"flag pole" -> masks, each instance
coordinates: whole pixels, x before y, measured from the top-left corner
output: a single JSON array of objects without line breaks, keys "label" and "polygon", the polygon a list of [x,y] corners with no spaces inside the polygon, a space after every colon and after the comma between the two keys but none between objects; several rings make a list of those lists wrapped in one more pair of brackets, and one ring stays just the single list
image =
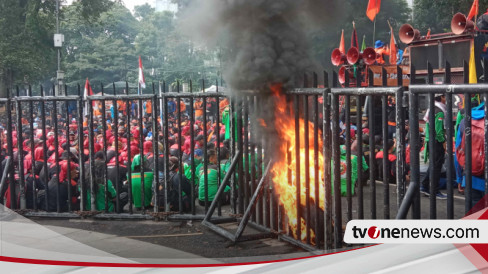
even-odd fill
[{"label": "flag pole", "polygon": [[376,25],[376,15],[374,21],[373,36],[373,46],[375,43],[375,39]]},{"label": "flag pole", "polygon": [[377,14],[379,13],[378,10],[378,2],[379,1],[375,0],[375,4],[376,12],[374,19],[373,37],[373,45],[375,45],[375,40],[376,26],[376,22]]},{"label": "flag pole", "polygon": [[159,100],[160,102],[160,112],[161,126],[161,130],[163,127],[163,105],[162,92],[161,83],[159,80],[159,95],[161,99]]}]

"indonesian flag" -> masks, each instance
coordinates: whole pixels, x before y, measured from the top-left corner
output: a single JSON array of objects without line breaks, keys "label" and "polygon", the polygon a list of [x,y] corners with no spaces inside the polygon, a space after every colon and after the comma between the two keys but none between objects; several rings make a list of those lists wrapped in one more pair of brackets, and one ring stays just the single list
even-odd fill
[{"label": "indonesian flag", "polygon": [[473,20],[471,19],[478,15],[479,7],[479,0],[474,0],[474,1],[471,8],[467,18],[469,20]]},{"label": "indonesian flag", "polygon": [[[84,116],[88,115],[89,106],[88,103],[88,98],[86,97],[90,96],[94,94],[88,79],[87,77],[85,84],[84,93],[85,106],[84,111]],[[92,102],[92,104],[95,108],[96,105],[95,102]]]},{"label": "indonesian flag", "polygon": [[141,88],[145,88],[146,87],[145,83],[145,79],[143,73],[143,69],[141,57],[139,55],[139,84]]},{"label": "indonesian flag", "polygon": [[[367,17],[372,21],[374,21],[377,14],[379,13],[381,4],[381,0],[369,0],[369,1],[366,13]],[[478,0],[474,0],[476,1]]]}]

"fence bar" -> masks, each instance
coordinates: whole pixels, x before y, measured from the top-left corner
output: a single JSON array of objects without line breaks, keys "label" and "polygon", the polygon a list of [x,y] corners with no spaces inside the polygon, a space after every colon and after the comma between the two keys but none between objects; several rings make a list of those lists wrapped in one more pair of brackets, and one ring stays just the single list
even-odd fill
[{"label": "fence bar", "polygon": [[[216,137],[216,142],[217,162],[217,169],[218,173],[217,180],[218,186],[220,186],[222,182],[221,181],[222,168],[221,165],[221,153],[220,146],[221,142],[220,137],[220,96],[216,96],[215,98],[216,102],[216,108],[214,108],[214,110],[216,109],[216,113],[214,113],[216,121],[215,122],[215,126],[213,130],[213,132]],[[219,198],[218,203],[218,216],[222,216],[221,201]],[[216,80],[216,84],[217,94],[218,92],[218,80]]]},{"label": "fence bar", "polygon": [[[207,124],[207,98],[203,98],[203,121],[204,143],[204,192],[205,212],[208,212],[209,200],[208,201],[209,196],[208,187],[208,164],[209,160],[208,155]],[[204,82],[202,79],[202,89],[204,90],[205,84],[204,86]]]},{"label": "fence bar", "polygon": [[[143,152],[143,145],[144,141],[143,126],[144,128],[143,121],[143,103],[142,99],[137,101],[138,120],[137,125],[138,123],[139,136],[138,134],[139,140],[139,144],[140,168],[140,174],[141,178],[140,180],[141,186],[140,184],[141,194],[141,206],[142,214],[145,214],[146,206],[145,200],[146,196],[145,189],[145,156]],[[140,86],[139,89],[140,91]]]},{"label": "fence bar", "polygon": [[[133,102],[127,99],[125,99],[126,104],[127,122],[128,120],[127,127],[127,155],[128,159],[127,164],[128,175],[127,173],[128,189],[128,193],[129,213],[133,215],[133,204],[132,181],[132,166],[131,161],[132,163],[131,148],[130,142],[131,134],[131,125],[130,127],[131,119],[131,106]],[[126,82],[127,98],[129,95],[129,89],[128,82]]]},{"label": "fence bar", "polygon": [[249,146],[249,127],[248,129],[249,121],[249,106],[248,102],[249,98],[247,96],[243,98],[243,140],[244,150],[243,148],[244,156],[244,173],[243,177],[244,181],[244,194],[245,196],[244,207],[247,208],[249,204],[251,194],[250,181],[250,173],[249,175],[250,168],[250,164],[249,157],[250,159]]},{"label": "fence bar", "polygon": [[465,140],[465,159],[466,161],[464,171],[466,176],[465,177],[465,212],[468,213],[473,206],[472,201],[472,114],[471,110],[472,106],[470,94],[466,93],[464,94],[465,102],[465,128],[464,132]]},{"label": "fence bar", "polygon": [[[356,140],[357,144],[357,162],[358,160],[357,169],[357,178],[358,188],[357,192],[358,196],[357,202],[358,204],[358,219],[364,219],[364,207],[363,184],[363,171],[362,167],[363,161],[363,143],[362,138],[363,134],[362,129],[362,95],[356,95],[356,116],[357,136]],[[357,87],[361,86],[361,78],[357,76]]]},{"label": "fence bar", "polygon": [[[438,186],[438,178],[440,174],[436,174],[437,170],[436,169],[435,157],[437,153],[436,148],[436,142],[435,138],[436,134],[435,129],[435,102],[434,93],[429,93],[429,115],[428,119],[429,123],[429,142],[428,146],[429,158],[429,177],[430,187],[429,191],[430,195],[430,219],[436,219],[436,194]],[[428,69],[428,84],[433,84],[433,70],[431,65],[428,61],[427,65]]]},{"label": "fence bar", "polygon": [[[311,219],[310,196],[310,155],[309,132],[309,115],[308,96],[304,94],[303,99],[304,126],[304,137],[303,135],[304,140],[305,154],[305,173],[304,175],[305,181],[306,211],[305,219],[306,227],[306,243],[309,244],[311,243],[310,234],[310,228],[311,230],[310,223]],[[298,162],[298,157],[297,160]]]},{"label": "fence bar", "polygon": [[[26,156],[23,147],[23,141],[24,143],[23,136],[22,115],[22,111],[21,102],[17,100],[16,104],[17,122],[17,133],[18,133],[17,137],[18,141],[17,140],[18,152],[17,150],[18,156],[18,165],[19,173],[18,171],[19,179],[19,195],[20,209],[26,209],[25,185],[24,166],[24,157]],[[17,85],[16,89],[17,93],[17,98],[19,95],[19,88]]]},{"label": "fence bar", "polygon": [[296,200],[297,232],[296,230],[297,239],[301,240],[301,217],[302,219],[301,212],[301,185],[300,156],[301,158],[300,151],[300,116],[299,111],[300,113],[299,102],[300,98],[299,95],[294,95],[294,103],[295,125],[295,172]]},{"label": "fence bar", "polygon": [[[33,108],[34,110],[33,101],[29,102],[29,117],[30,141],[29,139],[30,144],[31,164],[31,171],[32,183],[32,204],[30,208],[36,210],[37,210],[37,199],[36,184],[35,163],[35,158],[34,133],[34,129],[33,125],[34,121]],[[28,96],[32,97],[32,92],[31,85],[29,85],[28,90]]]},{"label": "fence bar", "polygon": [[[15,180],[14,155],[13,148],[13,139],[12,134],[7,134],[7,144],[9,157],[11,160],[11,164],[9,170],[10,176],[9,180],[10,198],[10,209],[17,209],[16,193],[15,188],[16,183]],[[8,98],[7,105],[7,113],[12,113],[12,95],[9,89],[7,89]],[[13,122],[12,115],[7,115],[7,129],[8,133],[13,132],[13,125],[12,127]],[[46,210],[47,208],[47,195],[46,197]],[[43,116],[44,125],[45,123],[45,116]]]},{"label": "fence bar", "polygon": [[369,150],[370,154],[369,155],[370,177],[370,191],[371,195],[370,199],[371,207],[371,219],[376,219],[376,194],[375,171],[375,139],[374,132],[375,128],[374,117],[374,109],[373,102],[374,98],[372,95],[368,95],[369,105],[368,112],[368,117],[369,139]]},{"label": "fence bar", "polygon": [[[58,130],[57,109],[57,101],[52,102],[54,103],[52,111],[52,121],[54,124],[54,145],[55,149],[54,154],[55,152],[56,172],[56,204],[58,214],[61,210],[60,205],[60,175],[59,154],[59,140]],[[69,201],[67,202],[70,202],[71,197],[69,197]],[[54,91],[55,90],[53,86],[53,93]],[[94,196],[92,196],[93,200]]]},{"label": "fence bar", "polygon": [[93,102],[95,101],[88,100],[88,111],[89,115],[88,126],[89,137],[88,135],[89,141],[89,165],[90,173],[89,171],[90,176],[89,180],[90,184],[90,197],[91,211],[95,211],[96,209],[96,196],[94,183],[94,143],[93,124],[94,126],[93,119]]},{"label": "fence bar", "polygon": [[[333,134],[332,139],[332,151],[334,167],[333,171],[334,173],[334,179],[333,183],[334,195],[334,248],[340,248],[342,244],[342,223],[341,200],[341,179],[339,175],[341,170],[340,163],[340,149],[339,138],[340,138],[338,134]],[[339,122],[339,96],[333,93],[331,102],[332,108],[332,132],[336,133],[340,131]]]},{"label": "fence bar", "polygon": [[[243,169],[243,161],[238,161],[238,172],[237,176],[238,180],[238,214],[244,214],[244,194],[245,194],[244,190],[245,184],[244,186]],[[236,105],[237,113],[236,117],[237,123],[237,127],[235,133],[237,136],[237,146],[236,150],[243,151],[244,147],[243,148],[242,131],[242,101],[236,101]]]},{"label": "fence bar", "polygon": [[265,171],[251,199],[239,225],[236,232],[235,237],[236,240],[240,238],[242,235],[243,231],[249,220],[250,214],[252,214],[253,209],[256,205],[256,200],[259,199],[259,198],[262,193],[263,188],[267,183],[267,176],[272,162],[270,161],[267,166]]},{"label": "fence bar", "polygon": [[[68,184],[66,185],[68,196],[68,212],[72,212],[72,205],[71,198],[72,196],[71,179],[72,181],[70,169],[71,171],[71,147],[69,137],[70,139],[70,132],[69,125],[70,127],[69,110],[69,101],[65,101],[64,104],[65,104],[66,118],[66,141],[65,145],[67,153],[67,168],[68,166],[67,173],[67,180]],[[67,94],[67,86],[65,86],[65,91]]]},{"label": "fence bar", "polygon": [[[405,161],[406,149],[405,144],[406,140],[405,135],[405,115],[403,103],[404,103],[403,97],[404,93],[403,89],[399,89],[396,94],[396,139],[400,141],[396,141],[397,147],[397,160],[396,171],[397,197],[397,208],[399,209],[401,205],[405,195],[405,188],[406,190],[405,181],[406,165]],[[398,77],[402,74],[401,70],[398,66]]]},{"label": "fence bar", "polygon": [[[406,159],[405,161],[406,149],[405,119],[404,102],[404,88],[399,88],[395,94],[396,100],[396,106],[395,111],[396,125],[395,134],[397,140],[401,140],[397,144],[397,161],[395,173],[396,173],[397,195],[397,208],[399,209],[404,197],[406,188],[405,181],[406,183]],[[403,87],[403,72],[400,66],[397,66],[397,84],[399,87]]]},{"label": "fence bar", "polygon": [[[453,156],[453,135],[454,131],[453,124],[453,105],[452,94],[446,92],[446,124],[445,122],[446,127],[447,157],[447,167],[446,171],[447,181],[447,219],[454,219],[454,201],[453,194],[454,196],[453,185],[453,171],[451,167],[455,166],[454,165]],[[451,67],[450,63],[446,61],[445,68],[445,83],[450,85],[451,81]]]},{"label": "fence bar", "polygon": [[[155,87],[154,81],[152,84],[153,98],[151,102],[152,106],[151,119],[152,117],[152,144],[154,175],[152,187],[154,205],[153,212],[158,214],[159,210],[159,205],[158,203],[159,199],[159,195],[158,186],[160,178],[159,157],[160,153],[159,152],[159,148],[158,144],[159,140],[158,129],[158,112],[159,114],[158,105],[159,102]],[[193,190],[193,184],[191,188]]]},{"label": "fence bar", "polygon": [[[103,141],[103,151],[105,156],[105,160],[106,162],[108,149],[107,146],[107,133],[106,135],[107,129],[106,108],[106,102],[107,101],[104,100],[100,101],[102,104],[102,131]],[[105,189],[104,192],[104,199],[105,213],[108,213],[109,208],[108,207],[108,202],[109,198],[108,194],[109,192],[108,187],[107,166],[105,163],[104,168],[104,176],[103,180]],[[102,96],[104,95],[104,89],[103,84],[101,84],[101,88]]]},{"label": "fence bar", "polygon": [[240,160],[242,156],[240,151],[236,151],[236,154],[232,160],[231,164],[227,173],[222,182],[222,184],[218,189],[214,200],[212,201],[208,211],[207,212],[203,220],[204,222],[206,221],[210,221],[220,198],[220,197],[223,193],[227,184],[233,176],[233,175],[236,165]]},{"label": "fence bar", "polygon": [[[331,171],[332,154],[331,147],[325,144],[323,145],[324,163],[324,196],[325,194],[324,201],[325,201],[324,208],[324,249],[330,249],[333,247],[332,240],[333,236],[332,223],[332,194],[331,190],[332,186]],[[330,143],[332,137],[331,132],[331,107],[329,95],[331,96],[330,89],[325,89],[323,92],[323,100],[324,104],[323,113],[323,140]],[[328,82],[328,76],[327,72],[324,72],[324,86],[329,87]],[[337,78],[337,74],[334,70],[333,75],[333,85],[336,86],[338,81]]]},{"label": "fence bar", "polygon": [[[47,191],[47,187],[49,180],[48,175],[49,175],[47,162],[48,156],[47,140],[46,121],[45,101],[41,101],[41,114],[42,130],[45,134],[43,142],[43,167],[44,173],[45,195],[45,209],[48,213],[49,212],[48,201],[50,193]],[[41,96],[44,96],[44,90],[42,86],[41,87]],[[10,115],[8,115],[9,119],[8,123],[11,125],[11,122]],[[10,112],[9,108],[6,112]],[[11,128],[9,128],[9,132],[11,132]],[[12,173],[13,171],[13,166],[12,168]]]},{"label": "fence bar", "polygon": [[[167,179],[169,172],[169,140],[168,142],[169,134],[169,130],[168,97],[163,95],[163,138],[163,145],[164,153],[163,151],[164,161],[163,163],[165,180],[164,181],[164,198],[165,203],[164,205],[165,211],[167,214],[170,210],[169,206],[170,207],[168,199],[169,195],[169,183]],[[165,83],[163,83],[163,93],[166,89]],[[192,177],[193,180],[196,177]],[[192,159],[194,156],[192,154]],[[193,189],[193,183],[192,186]]]},{"label": "fence bar", "polygon": [[[262,226],[264,225],[264,217],[265,219],[264,213],[266,205],[269,205],[266,201],[268,194],[269,190],[269,186],[264,188],[264,192],[262,198],[258,200],[257,209],[258,214],[257,219],[257,223]],[[257,146],[257,156],[256,177],[261,179],[262,175],[263,153],[262,148],[263,140],[261,136],[257,135],[255,139]],[[263,109],[260,101],[255,96],[255,106],[254,113],[261,113],[262,109]],[[259,128],[256,124],[255,129]]]},{"label": "fence bar", "polygon": [[[116,194],[115,213],[120,214],[123,209],[120,207],[122,207],[120,199],[120,195],[121,193],[119,173],[120,172],[119,153],[119,138],[118,134],[119,120],[118,115],[119,117],[119,112],[118,101],[114,99],[112,102],[114,111],[114,115],[113,119],[115,129],[113,128],[114,139],[115,161],[115,170],[116,168],[115,181]],[[116,95],[115,83],[113,83],[113,94]],[[107,161],[109,160],[107,154]]]},{"label": "fence bar", "polygon": [[[191,183],[192,187],[191,188],[191,200],[190,204],[191,208],[191,214],[194,215],[196,214],[195,203],[195,187],[194,183],[196,175],[195,156],[194,126],[195,124],[194,102],[194,98],[190,96],[190,111],[189,109],[190,121],[190,160]],[[193,93],[193,87],[191,79],[189,83],[190,85],[190,93]]]},{"label": "fence bar", "polygon": [[412,211],[412,219],[421,219],[420,187],[420,161],[419,157],[420,149],[419,119],[418,115],[414,115],[418,110],[418,94],[410,93],[410,106],[409,113],[411,113],[411,116],[409,120],[410,124],[410,132],[411,136],[410,141],[411,151],[410,155],[411,159],[410,161],[411,171],[411,181],[410,185],[413,189],[414,185],[416,187],[413,198]]},{"label": "fence bar", "polygon": [[[488,193],[488,139],[488,132],[485,130],[484,142],[485,164],[484,174],[485,182],[485,198]],[[484,117],[484,128],[487,129],[488,127],[488,91],[487,91],[483,93],[483,101],[485,102],[484,109],[485,116]],[[485,84],[488,83],[488,59],[484,57],[483,61],[484,67],[484,78]],[[488,199],[484,199],[485,203],[485,207],[488,207]]]},{"label": "fence bar", "polygon": [[428,173],[430,185],[429,191],[430,195],[430,219],[436,219],[436,188],[435,181],[434,177],[438,175],[435,174],[435,153],[436,155],[435,146],[435,114],[434,95],[432,92],[429,96],[429,142],[428,146],[429,152],[429,175]]}]

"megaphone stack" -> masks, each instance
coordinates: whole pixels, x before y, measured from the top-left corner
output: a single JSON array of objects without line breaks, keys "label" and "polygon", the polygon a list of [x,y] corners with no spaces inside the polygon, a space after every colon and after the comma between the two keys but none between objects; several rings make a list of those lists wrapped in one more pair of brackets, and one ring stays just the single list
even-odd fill
[{"label": "megaphone stack", "polygon": [[399,37],[402,42],[406,44],[409,44],[419,39],[420,38],[420,34],[419,30],[415,29],[409,24],[405,24],[403,25],[402,25],[399,31]]},{"label": "megaphone stack", "polygon": [[451,29],[454,34],[458,35],[462,34],[466,32],[470,32],[474,30],[474,22],[470,20],[469,21],[465,15],[461,13],[456,13],[452,19],[451,24]]}]

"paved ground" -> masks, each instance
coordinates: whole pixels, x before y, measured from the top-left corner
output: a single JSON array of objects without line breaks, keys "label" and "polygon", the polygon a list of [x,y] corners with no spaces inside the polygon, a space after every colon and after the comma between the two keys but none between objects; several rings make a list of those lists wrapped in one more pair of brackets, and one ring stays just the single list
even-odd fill
[{"label": "paved ground", "polygon": [[[242,242],[235,244],[212,232],[197,221],[159,222],[149,220],[145,221],[129,220],[114,221],[87,219],[60,220],[56,219],[30,218],[35,222],[84,244],[121,257],[135,259],[141,262],[152,262],[157,258],[209,258],[216,261],[235,262],[263,260],[263,258],[287,258],[307,255],[303,250],[285,242],[273,238]],[[383,219],[386,211],[383,203],[385,195],[383,182],[376,182],[376,215],[377,219]],[[347,221],[348,210],[352,211],[353,220],[357,218],[358,206],[357,193],[352,199],[352,208],[348,209],[346,197],[342,197],[342,211],[344,228]],[[454,203],[455,219],[463,218],[464,214],[464,197],[455,190]],[[366,219],[371,219],[371,187],[368,185],[363,187],[364,199],[364,215]],[[395,218],[397,212],[396,197],[396,185],[390,185],[389,190],[390,207],[388,211],[391,219]],[[421,195],[421,213],[423,219],[429,219],[429,198]],[[437,200],[437,209],[438,219],[446,218],[447,200]],[[237,223],[219,225],[230,231],[235,231]],[[222,215],[227,217],[230,212],[230,207],[222,207]],[[245,234],[259,233],[248,226],[245,230]],[[197,214],[203,214],[205,210],[197,205]],[[126,248],[130,245],[136,248]],[[163,247],[162,251],[156,247]]]},{"label": "paved ground", "polygon": [[[139,261],[144,258],[148,259],[141,262],[146,262],[158,258],[192,259],[203,258],[211,258],[220,261],[233,262],[238,256],[240,261],[254,261],[258,257],[267,257],[272,255],[276,258],[286,258],[303,256],[302,250],[277,239],[265,239],[242,242],[234,244],[215,234],[204,227],[198,222],[185,221],[177,222],[133,221],[81,220],[77,219],[63,220],[31,218],[35,222],[63,235],[87,245],[115,255]],[[136,242],[144,242],[152,245],[168,247],[164,254],[154,248],[148,249]],[[230,230],[235,229],[235,224],[221,225]],[[248,227],[245,234],[258,232]],[[67,228],[77,233],[67,232]],[[89,233],[80,233],[82,230]]]}]

